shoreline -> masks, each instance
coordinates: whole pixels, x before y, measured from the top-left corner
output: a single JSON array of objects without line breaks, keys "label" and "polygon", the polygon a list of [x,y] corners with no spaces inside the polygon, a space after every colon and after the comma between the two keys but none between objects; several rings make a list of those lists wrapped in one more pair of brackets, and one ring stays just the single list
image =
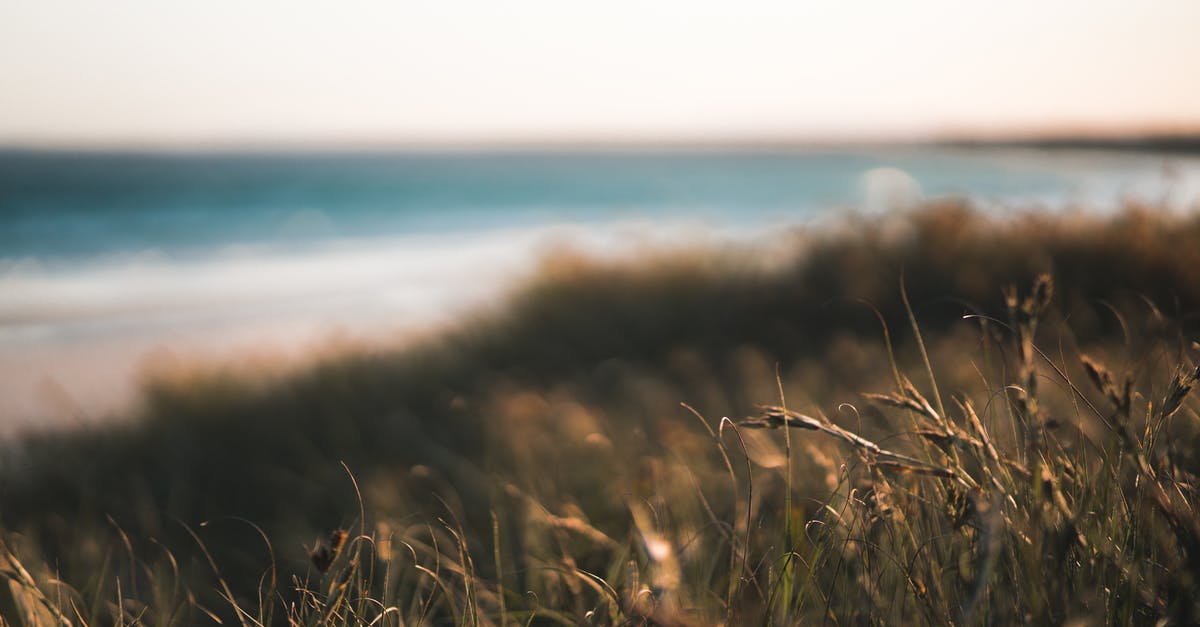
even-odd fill
[{"label": "shoreline", "polygon": [[204,369],[234,368],[248,357],[284,369],[302,365],[341,345],[381,345],[390,349],[445,332],[472,318],[501,311],[516,289],[539,273],[556,254],[578,255],[594,261],[616,261],[688,248],[715,249],[740,242],[763,241],[776,228],[756,227],[740,233],[717,230],[701,223],[624,221],[603,225],[559,225],[434,236],[420,235],[329,242],[297,252],[239,249],[188,260],[141,256],[54,268],[14,267],[0,277],[0,428],[0,438],[72,424],[99,423],[136,412],[144,384],[165,363]]}]

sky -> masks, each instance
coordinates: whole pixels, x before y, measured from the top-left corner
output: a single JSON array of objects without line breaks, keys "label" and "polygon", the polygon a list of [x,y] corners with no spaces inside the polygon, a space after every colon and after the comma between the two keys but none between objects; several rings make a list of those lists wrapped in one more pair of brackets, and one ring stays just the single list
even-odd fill
[{"label": "sky", "polygon": [[582,2],[559,0],[472,2],[460,0],[358,1],[9,0],[0,4],[0,145],[372,144],[506,142],[928,139],[945,136],[1000,136],[1017,133],[1200,130],[1200,3],[1193,0],[963,2],[959,0],[800,2],[678,0]]}]

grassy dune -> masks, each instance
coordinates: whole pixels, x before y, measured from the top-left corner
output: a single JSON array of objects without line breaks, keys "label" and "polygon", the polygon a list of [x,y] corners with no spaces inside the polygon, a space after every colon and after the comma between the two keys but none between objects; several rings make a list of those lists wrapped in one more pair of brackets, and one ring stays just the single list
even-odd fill
[{"label": "grassy dune", "polygon": [[904,216],[856,219],[790,236],[785,246],[676,253],[633,262],[603,263],[562,255],[513,296],[507,308],[416,346],[344,350],[287,375],[264,378],[208,369],[148,383],[143,414],[111,426],[25,438],[8,446],[0,466],[1,615],[17,626],[65,618],[76,624],[451,624],[791,624],[802,621],[861,624],[1062,622],[1193,623],[1200,618],[1200,518],[1194,510],[1200,461],[1200,406],[1192,396],[1200,318],[1200,220],[1134,207],[1111,217],[1023,215],[996,220],[958,204],[941,204]]}]

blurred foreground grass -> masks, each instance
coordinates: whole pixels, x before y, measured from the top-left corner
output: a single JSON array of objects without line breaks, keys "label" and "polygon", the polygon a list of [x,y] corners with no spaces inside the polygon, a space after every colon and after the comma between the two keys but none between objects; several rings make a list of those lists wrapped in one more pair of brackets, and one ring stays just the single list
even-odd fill
[{"label": "blurred foreground grass", "polygon": [[950,202],[902,216],[854,219],[791,236],[786,247],[677,253],[617,264],[559,256],[504,309],[420,345],[342,351],[285,376],[256,379],[236,370],[167,375],[147,385],[143,415],[87,430],[27,436],[6,446],[1,471],[0,613],[10,624],[418,624],[790,624],[812,620],[857,624],[1065,622],[1192,623],[1199,619],[1200,518],[1194,510],[1200,425],[1193,397],[1200,294],[1200,220],[1134,207],[1111,217],[1023,215],[997,220]]}]

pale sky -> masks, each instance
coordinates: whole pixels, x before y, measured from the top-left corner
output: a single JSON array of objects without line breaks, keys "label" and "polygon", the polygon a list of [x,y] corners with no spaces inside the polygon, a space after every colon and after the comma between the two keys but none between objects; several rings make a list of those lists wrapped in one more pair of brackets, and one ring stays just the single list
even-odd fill
[{"label": "pale sky", "polygon": [[1053,129],[1088,130],[1200,129],[1200,0],[1054,2],[1043,1],[969,2],[963,0],[802,2],[667,0],[657,1],[348,1],[8,0],[0,4],[0,144],[50,145],[478,142],[501,141],[925,138],[950,133],[995,134]]}]

